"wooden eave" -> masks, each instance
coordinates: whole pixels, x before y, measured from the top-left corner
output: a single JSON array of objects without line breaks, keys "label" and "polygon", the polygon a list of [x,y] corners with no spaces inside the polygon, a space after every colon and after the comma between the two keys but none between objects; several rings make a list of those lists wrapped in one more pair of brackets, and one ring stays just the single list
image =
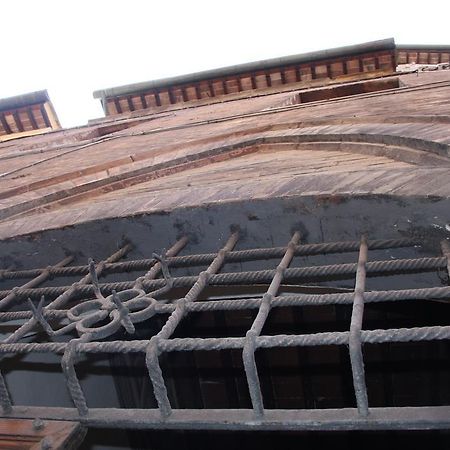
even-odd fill
[{"label": "wooden eave", "polygon": [[40,91],[4,99],[0,99],[0,142],[12,139],[40,134],[61,128],[57,115],[46,91]]}]

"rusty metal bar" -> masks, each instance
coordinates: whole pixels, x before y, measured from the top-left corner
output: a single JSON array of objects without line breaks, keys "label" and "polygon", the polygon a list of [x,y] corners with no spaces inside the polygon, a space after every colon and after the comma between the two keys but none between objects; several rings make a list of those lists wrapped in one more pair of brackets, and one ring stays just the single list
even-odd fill
[{"label": "rusty metal bar", "polygon": [[[361,330],[361,343],[378,344],[396,342],[412,342],[442,340],[450,340],[450,326],[433,326],[425,327],[394,329]],[[331,345],[348,345],[350,332],[326,332],[302,335],[289,335],[259,336],[255,338],[255,348],[304,347]],[[182,338],[160,339],[158,343],[158,351],[163,352],[192,351],[215,351],[229,349],[243,349],[246,342],[246,337],[228,337],[224,338]],[[79,343],[76,352],[89,354],[104,353],[147,353],[149,340],[132,340],[130,341],[107,341]],[[47,353],[62,354],[67,349],[68,343],[51,342],[49,343],[17,343],[0,345],[0,354],[17,353]]]},{"label": "rusty metal bar", "polygon": [[[393,275],[391,274],[430,271],[447,267],[447,257],[427,257],[423,258],[388,260],[383,260],[368,262],[366,266],[366,274],[380,274]],[[333,277],[351,278],[357,271],[357,263],[348,263],[346,264],[338,264],[285,269],[284,280],[294,282],[313,279],[327,279]],[[243,272],[214,274],[209,277],[209,285],[215,285],[263,284],[270,283],[277,270],[260,270]],[[20,299],[39,298],[43,295],[52,297],[63,294],[70,286],[40,288],[28,289],[15,289],[15,293]],[[135,282],[130,280],[123,282],[101,283],[100,287],[104,293],[110,294],[114,290],[119,291],[132,288]],[[192,287],[197,280],[198,276],[173,277],[173,287]],[[144,289],[149,290],[163,287],[166,283],[164,279],[156,279],[143,281]],[[78,286],[77,290],[80,296],[87,296],[95,293],[92,285]],[[0,294],[0,298],[9,294],[13,290],[2,290]]]},{"label": "rusty metal bar", "polygon": [[[238,238],[237,232],[231,235],[223,249],[216,254],[194,255],[183,257],[175,256],[186,244],[186,238],[182,238],[164,255],[152,259],[118,263],[114,262],[128,251],[123,249],[99,264],[78,283],[66,288],[16,289],[13,294],[20,296],[31,291],[34,295],[43,291],[59,296],[41,311],[35,308],[31,311],[10,311],[0,313],[0,320],[30,319],[0,345],[0,355],[36,352],[63,354],[62,364],[68,387],[76,408],[36,408],[12,406],[6,386],[0,372],[0,402],[6,417],[25,417],[33,412],[33,417],[78,420],[90,426],[134,428],[223,429],[361,429],[450,428],[450,407],[430,408],[371,408],[369,414],[361,348],[363,343],[424,341],[450,339],[450,326],[439,326],[402,329],[362,330],[364,303],[432,299],[450,299],[450,287],[365,292],[365,273],[386,274],[432,270],[448,266],[449,243],[442,244],[444,257],[438,258],[423,258],[367,262],[367,250],[372,246],[362,237],[358,263],[292,268],[287,268],[296,254],[314,254],[356,250],[355,242],[299,245],[300,234],[295,233],[287,247],[233,251]],[[318,410],[265,410],[255,360],[255,350],[265,348],[314,346],[321,345],[349,345],[358,409]],[[172,410],[159,361],[161,352],[188,351],[216,351],[225,349],[242,349],[253,410]],[[88,409],[74,366],[79,355],[98,353],[143,353],[159,409]],[[98,300],[84,300],[77,305],[80,311],[90,312],[83,307],[97,301],[102,305],[104,317],[110,317],[111,322],[121,317],[120,326],[134,330],[134,321],[142,321],[160,313],[169,313],[170,317],[157,335],[148,340],[97,341],[107,335],[100,332],[96,335],[84,325],[85,334],[69,342],[17,343],[24,333],[33,329],[37,322],[46,325],[46,318],[71,319],[75,307],[68,310],[59,309],[76,296],[93,294]],[[260,336],[271,308],[299,305],[321,305],[326,304],[353,304],[350,331],[294,335]],[[258,313],[246,337],[198,338],[171,338],[181,321],[189,312],[242,309],[258,309]],[[352,275],[357,274],[354,293],[276,295],[282,281]],[[207,284],[267,283],[271,284],[262,298],[241,298],[230,300],[196,301]],[[217,273],[226,261],[273,258],[276,254],[283,257],[277,269],[223,274]],[[133,282],[98,284],[97,277],[111,267],[115,270],[134,270],[144,261],[150,271]],[[171,278],[167,266],[203,264],[206,260],[210,266],[198,276]],[[191,287],[185,297],[172,304],[156,301],[151,295],[173,286]],[[107,299],[102,296],[115,290],[120,291]],[[154,279],[162,269],[165,279]],[[390,240],[391,243],[404,244],[405,240]],[[383,247],[387,241],[372,241]]]},{"label": "rusty metal bar", "polygon": [[[381,291],[367,291],[365,294],[365,303],[400,301],[448,299],[450,303],[450,287],[434,287],[432,288],[426,288],[399,290]],[[273,298],[271,302],[271,307],[296,306],[304,306],[340,304],[353,304],[354,293],[333,293],[331,294],[305,294],[285,295]],[[262,298],[239,298],[227,300],[199,301],[186,305],[187,311],[192,312],[225,310],[258,309],[262,303]],[[0,312],[0,321],[4,322],[11,320],[29,319],[33,317],[32,311],[14,311],[12,312]],[[155,305],[154,312],[157,314],[171,314],[177,306],[174,304],[165,304],[162,302]],[[43,311],[43,315],[47,318],[66,318],[68,310],[50,309]]]},{"label": "rusty metal bar", "polygon": [[443,256],[447,259],[447,271],[449,278],[449,283],[450,281],[450,245],[449,241],[445,240],[441,241],[441,248]]},{"label": "rusty metal bar", "polygon": [[162,417],[166,417],[170,416],[172,409],[168,398],[167,391],[161,369],[159,363],[159,356],[160,350],[157,345],[161,339],[169,339],[184,316],[186,312],[185,305],[196,300],[207,284],[212,274],[215,274],[221,267],[225,260],[226,253],[233,249],[239,237],[239,232],[235,231],[230,237],[224,247],[218,253],[206,271],[201,272],[193,285],[184,298],[178,301],[176,307],[158,334],[151,338],[146,351],[146,363],[150,379],[152,383],[159,410]]},{"label": "rusty metal bar", "polygon": [[[73,261],[73,256],[68,256],[61,261],[57,263],[53,266],[49,266],[41,271],[41,273],[31,280],[20,287],[23,289],[32,288],[44,282],[52,275],[52,271],[56,268],[64,267],[68,264]],[[12,292],[5,297],[0,301],[0,310],[4,309],[16,300],[18,299],[13,288]]]},{"label": "rusty metal bar", "polygon": [[355,286],[349,338],[349,349],[354,388],[358,410],[361,415],[366,416],[369,414],[368,405],[367,390],[365,380],[364,365],[361,344],[361,333],[364,309],[364,295],[365,287],[366,267],[368,252],[366,239],[363,235],[361,242]]},{"label": "rusty metal bar", "polygon": [[[58,297],[47,305],[43,310],[55,309],[65,305],[77,292],[91,282],[91,276],[89,273],[79,281],[79,282],[67,287],[60,293]],[[6,343],[15,342],[33,329],[36,324],[36,320],[33,318],[25,323],[7,338],[3,341]],[[98,277],[101,275],[105,262],[111,262],[116,261],[128,253],[132,248],[131,244],[127,244],[112,255],[103,262],[99,263],[96,268],[96,272]],[[89,286],[89,287],[94,294],[94,286]]]},{"label": "rusty metal bar", "polygon": [[294,256],[294,247],[300,242],[300,232],[295,232],[288,245],[285,253],[281,261],[277,267],[275,275],[272,280],[266,293],[263,297],[256,317],[251,327],[246,334],[245,343],[243,350],[243,362],[253,408],[256,417],[261,417],[264,413],[264,407],[259,378],[255,358],[255,339],[260,335],[271,308],[271,301],[277,293],[283,278],[284,272],[291,262]]},{"label": "rusty metal bar", "polygon": [[[307,256],[358,251],[359,249],[359,241],[343,241],[337,242],[299,245],[294,248],[294,256]],[[244,250],[232,251],[227,254],[225,262],[235,262],[276,258],[282,257],[286,251],[286,247],[275,247],[273,248],[261,248]],[[144,259],[104,264],[104,274],[143,270],[149,270],[157,261],[154,257],[149,259]],[[192,255],[167,257],[167,262],[169,267],[180,267],[207,264],[212,262],[216,254],[214,253]],[[397,248],[414,246],[420,244],[419,240],[402,238],[401,239],[381,240],[374,240],[368,241],[369,250]],[[7,270],[0,271],[0,279],[13,279],[34,277],[39,275],[44,269],[29,269],[17,271]],[[58,276],[83,275],[89,273],[89,267],[85,265],[62,268],[54,268],[51,275]]]},{"label": "rusty metal bar", "polygon": [[88,416],[80,417],[75,408],[35,407],[25,407],[15,406],[8,417],[33,419],[38,417],[44,420],[59,420],[78,421],[91,428],[154,429],[193,430],[242,430],[253,431],[258,430],[267,431],[271,430],[322,431],[369,430],[441,430],[450,428],[450,406],[371,408],[371,414],[365,417],[358,414],[358,410],[351,408],[340,409],[280,410],[267,410],[262,418],[256,420],[251,409],[228,409],[208,410],[184,409],[174,410],[171,416],[162,421],[158,410],[152,409],[91,408]]},{"label": "rusty metal bar", "polygon": [[[78,285],[89,282],[92,279],[88,273],[78,284],[74,285],[52,302],[46,307],[47,309],[60,307],[64,305],[76,291]],[[37,323],[36,319],[33,317],[23,324],[19,328],[0,344],[0,348],[3,343],[15,343],[34,328]],[[11,408],[11,403],[3,376],[0,370],[0,400],[4,412],[8,412]],[[105,261],[112,262],[116,261],[125,255],[131,248],[131,244],[127,244],[116,252]],[[103,266],[99,265],[97,275],[101,274],[102,267]]]}]

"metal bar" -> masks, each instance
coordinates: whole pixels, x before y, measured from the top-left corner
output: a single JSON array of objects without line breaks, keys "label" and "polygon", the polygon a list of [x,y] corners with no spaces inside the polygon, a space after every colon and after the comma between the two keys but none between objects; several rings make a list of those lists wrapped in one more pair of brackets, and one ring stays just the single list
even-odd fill
[{"label": "metal bar", "polygon": [[354,388],[358,410],[361,415],[366,416],[369,414],[368,405],[367,390],[365,380],[364,365],[361,344],[361,333],[364,309],[364,299],[366,268],[368,250],[365,235],[361,239],[361,243],[357,269],[353,304],[350,328],[349,343],[349,349]]},{"label": "metal bar", "polygon": [[[365,303],[400,301],[450,299],[450,287],[435,287],[428,288],[382,291],[368,291],[365,295]],[[307,294],[285,295],[278,297],[274,297],[271,303],[271,307],[324,305],[339,304],[353,304],[354,293],[333,293],[331,294]],[[237,298],[228,300],[200,301],[186,305],[187,311],[191,312],[250,309],[258,309],[262,301],[262,298]],[[12,320],[28,319],[33,317],[32,311],[22,311],[0,312],[0,322]],[[68,310],[49,309],[42,312],[45,318],[66,318]],[[169,314],[175,310],[175,304],[170,304],[158,303],[155,307],[155,314]]]},{"label": "metal bar", "polygon": [[[307,244],[296,246],[294,250],[296,256],[308,256],[322,254],[359,251],[359,241],[343,241],[341,242],[336,242],[316,244]],[[261,248],[245,250],[232,251],[227,254],[225,262],[234,262],[264,259],[278,258],[283,256],[287,247],[275,247],[273,248]],[[149,270],[157,261],[153,258],[148,259],[143,259],[105,264],[104,274],[142,270]],[[182,256],[176,256],[167,258],[168,267],[179,267],[207,264],[213,261],[216,253],[209,253],[207,254],[202,254]],[[404,239],[378,240],[368,241],[369,250],[407,247],[412,246],[419,245],[419,241],[412,239]],[[38,275],[45,269],[26,269],[28,270],[14,271],[8,270],[4,271],[0,271],[0,279],[12,279],[33,277]],[[72,266],[67,268],[55,269],[52,274],[56,276],[81,275],[89,273],[89,269],[87,265],[82,265],[78,266]]]},{"label": "metal bar", "polygon": [[[423,300],[450,299],[450,287],[435,287],[428,288],[382,291],[369,291],[365,293],[365,303]],[[331,294],[308,294],[286,295],[278,297],[274,297],[271,302],[271,307],[327,305],[338,304],[353,304],[354,293],[333,293]],[[194,303],[186,304],[187,312],[216,311],[251,309],[259,309],[263,298],[236,298],[238,299],[207,301],[198,301]],[[0,312],[0,322],[4,321],[26,319],[33,317],[32,311],[13,311],[11,312]],[[43,312],[44,318],[66,318],[68,310],[49,309]],[[176,307],[175,303],[170,304],[158,303],[155,307],[155,314],[170,314]]]},{"label": "metal bar", "polygon": [[449,241],[445,240],[441,241],[441,248],[443,256],[447,259],[447,271],[449,278],[449,284],[450,282],[450,245]]},{"label": "metal bar", "polygon": [[[92,279],[88,273],[78,284],[75,284],[44,308],[45,309],[56,308],[64,305],[68,301],[70,300],[71,295],[75,293],[78,286],[83,283],[87,283]],[[27,333],[33,330],[37,322],[35,318],[31,318],[20,327],[0,344],[0,348],[5,343],[15,343]],[[7,390],[7,388],[0,370],[0,400],[4,412],[8,412],[11,408],[11,404]],[[113,262],[122,257],[131,249],[131,244],[127,244],[116,252],[105,261],[109,262]],[[102,268],[99,264],[97,275],[100,275]]]},{"label": "metal bar", "polygon": [[168,398],[167,391],[161,369],[159,363],[159,358],[160,350],[158,346],[160,339],[169,339],[186,313],[185,305],[196,300],[207,284],[211,275],[217,272],[224,263],[226,253],[233,249],[239,237],[239,233],[237,231],[232,234],[223,248],[218,253],[215,258],[206,271],[200,273],[195,282],[184,298],[178,301],[176,307],[158,334],[151,338],[146,351],[146,363],[150,379],[152,383],[159,410],[162,417],[166,417],[170,416],[172,409]]},{"label": "metal bar", "polygon": [[[91,277],[89,273],[78,282],[73,284],[73,285],[65,287],[56,299],[49,303],[44,309],[45,310],[59,308],[65,304],[81,289],[91,282]],[[36,320],[32,318],[20,327],[6,339],[3,341],[6,343],[15,342],[24,336],[24,335],[32,330],[36,324]],[[106,262],[111,262],[116,261],[121,258],[132,249],[131,244],[127,244],[104,261]],[[96,269],[97,277],[99,277],[103,271],[104,263],[102,262],[98,264]],[[89,286],[90,290],[94,293],[94,286]],[[15,291],[17,296],[18,294],[20,289]],[[46,295],[44,292],[40,295]],[[41,288],[44,290],[48,288]]]},{"label": "metal bar", "polygon": [[[300,235],[295,233],[287,247],[232,251],[237,240],[237,233],[233,233],[224,248],[210,260],[210,254],[182,257],[174,256],[186,243],[186,238],[180,239],[167,253],[168,258],[131,261],[128,266],[110,261],[111,257],[97,265],[95,274],[106,273],[107,268],[132,270],[144,260],[150,270],[134,282],[100,284],[102,293],[132,288],[141,283],[146,290],[170,285],[191,287],[187,295],[174,304],[154,303],[152,313],[171,313],[169,318],[159,333],[150,340],[89,342],[82,339],[69,342],[17,343],[19,339],[37,323],[30,311],[12,311],[0,313],[0,320],[30,319],[4,342],[0,344],[0,355],[33,352],[63,354],[62,365],[75,408],[41,408],[12,406],[4,380],[0,372],[0,401],[6,417],[21,417],[30,414],[34,417],[78,420],[90,426],[136,428],[223,429],[291,429],[295,430],[384,429],[441,429],[450,428],[450,407],[418,408],[371,408],[369,414],[361,348],[362,343],[408,342],[450,339],[450,326],[422,327],[406,329],[362,330],[363,307],[365,302],[398,301],[443,298],[450,299],[450,287],[367,292],[364,285],[366,273],[396,273],[429,270],[448,266],[449,245],[445,241],[442,246],[444,256],[440,258],[424,258],[367,262],[368,245],[363,237],[361,241],[358,264],[349,264],[288,268],[296,252],[314,252],[355,251],[346,243],[313,244],[308,246],[297,245]],[[255,349],[264,348],[316,346],[321,345],[349,345],[358,409],[314,410],[265,410],[255,360]],[[253,410],[172,410],[159,361],[159,355],[163,352],[204,350],[215,351],[225,349],[242,349]],[[158,404],[158,409],[88,409],[74,366],[79,355],[87,353],[145,353],[147,367]],[[293,335],[260,336],[261,332],[271,308],[298,305],[321,305],[326,304],[353,304],[351,331]],[[189,312],[198,311],[244,309],[258,309],[258,313],[246,337],[202,338],[171,338],[177,326]],[[339,276],[356,274],[355,292],[326,294],[276,296],[282,281]],[[207,284],[237,284],[271,282],[263,298],[243,298],[213,301],[196,301]],[[42,315],[47,318],[65,318],[68,310],[58,309],[77,296],[95,294],[95,286],[86,285],[95,277],[94,272],[64,291],[44,309]],[[237,273],[217,273],[231,253],[239,260],[270,258],[281,249],[283,257],[277,269]],[[197,277],[169,278],[166,262],[172,259],[172,266],[210,262],[209,268]],[[54,296],[59,288],[27,289],[13,289],[14,295],[23,295],[26,291],[41,292],[46,289]],[[162,268],[165,279],[154,279]]]},{"label": "metal bar", "polygon": [[[79,342],[83,342],[85,338],[89,340],[89,335],[85,335],[78,339],[73,339],[68,343],[61,360],[61,367],[66,379],[66,383],[72,400],[80,415],[87,415],[88,411],[87,402],[76,373],[75,366],[78,354],[76,346]],[[94,281],[94,288],[97,295],[98,287],[98,279],[101,275],[104,268],[104,264],[108,262],[114,262],[123,257],[132,248],[131,244],[127,244],[104,261],[101,262],[86,275],[83,278],[50,304],[55,307],[60,307],[69,301],[72,295],[76,293],[77,287]]]},{"label": "metal bar", "polygon": [[[361,343],[377,344],[392,342],[412,342],[450,339],[450,326],[434,326],[430,327],[422,327],[395,329],[361,330]],[[350,332],[325,332],[305,335],[289,335],[259,336],[255,338],[255,348],[298,347],[303,347],[327,345],[348,345]],[[226,349],[244,349],[245,337],[228,337],[226,338],[184,338],[162,339],[158,341],[158,349],[163,352],[205,350],[203,351],[214,351]],[[77,347],[77,353],[146,353],[149,344],[149,340],[136,340],[132,341],[114,341],[79,343]],[[64,353],[68,344],[51,342],[49,343],[16,343],[0,345],[0,354],[18,353]]]},{"label": "metal bar", "polygon": [[294,248],[300,240],[300,232],[295,232],[288,245],[285,253],[281,261],[277,267],[276,272],[265,295],[264,295],[260,304],[258,312],[251,327],[246,334],[245,343],[243,350],[243,362],[253,408],[256,417],[261,417],[264,413],[264,407],[259,378],[255,358],[255,340],[260,334],[270,311],[271,305],[271,301],[277,293],[281,283],[285,269],[289,266],[294,255]]},{"label": "metal bar", "polygon": [[251,409],[222,409],[210,410],[180,409],[174,410],[171,416],[162,420],[157,409],[139,409],[91,408],[88,416],[79,416],[77,410],[73,408],[31,407],[15,406],[8,417],[33,419],[38,417],[44,420],[59,420],[78,421],[89,427],[96,428],[145,429],[212,430],[260,430],[267,431],[271,430],[314,431],[377,430],[442,430],[450,428],[450,406],[371,408],[371,414],[366,417],[359,415],[356,408],[297,410],[266,410],[264,416],[256,420]]},{"label": "metal bar", "polygon": [[[431,257],[427,258],[389,260],[372,261],[366,264],[366,274],[383,274],[390,275],[402,273],[430,271],[447,267],[447,257]],[[356,262],[346,264],[339,264],[286,269],[283,276],[286,281],[294,281],[316,279],[328,279],[332,277],[351,277],[356,273],[357,267]],[[261,270],[244,272],[215,274],[209,277],[209,285],[265,284],[271,281],[277,270]],[[65,292],[71,286],[54,287],[27,289],[15,289],[16,294],[20,299],[39,298],[43,295],[50,296],[56,296]],[[134,281],[126,281],[124,282],[100,283],[102,292],[109,294],[114,290],[119,291],[133,288]],[[197,280],[198,276],[173,277],[174,287],[189,287],[194,285]],[[161,279],[143,281],[143,287],[147,290],[158,288],[165,285],[165,280]],[[94,286],[86,285],[77,287],[79,295],[86,296],[94,294]],[[0,294],[0,298],[9,294],[13,290],[2,290]]]},{"label": "metal bar", "polygon": [[[158,262],[152,266],[148,272],[142,277],[138,278],[135,283],[134,288],[142,286],[142,281],[155,279],[162,267],[160,262]],[[166,252],[165,257],[172,257],[178,254],[178,252],[182,250],[188,242],[188,238],[185,236],[183,236]]]},{"label": "metal bar", "polygon": [[[20,287],[24,289],[31,288],[37,286],[47,280],[52,274],[53,269],[56,268],[62,267],[68,264],[73,261],[73,256],[68,256],[61,261],[57,263],[53,266],[50,266],[45,269],[43,269],[41,273],[31,280]],[[1,300],[0,301],[0,309],[4,309],[16,300],[16,295],[13,288],[13,291]]]}]

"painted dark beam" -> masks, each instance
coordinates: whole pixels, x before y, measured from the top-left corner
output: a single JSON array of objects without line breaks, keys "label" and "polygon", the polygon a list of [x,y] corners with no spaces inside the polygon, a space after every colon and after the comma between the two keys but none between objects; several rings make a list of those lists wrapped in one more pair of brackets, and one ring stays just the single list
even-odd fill
[{"label": "painted dark beam", "polygon": [[3,113],[0,113],[0,120],[4,129],[7,134],[12,134],[12,131],[8,123],[7,122],[5,117]]},{"label": "painted dark beam", "polygon": [[16,125],[20,133],[24,131],[24,128],[21,120],[20,119],[19,115],[17,111],[13,111],[13,117]]},{"label": "painted dark beam", "polygon": [[27,114],[31,124],[34,130],[38,129],[39,128],[35,118],[33,112],[31,108],[27,108]]},{"label": "painted dark beam", "polygon": [[40,105],[40,110],[46,126],[48,128],[52,127],[46,110],[43,104]]},{"label": "painted dark beam", "polygon": [[127,97],[127,102],[129,110],[132,112],[135,110],[135,105],[134,107],[133,101],[131,96],[127,96],[126,99]]},{"label": "painted dark beam", "polygon": [[159,94],[160,93],[156,90],[154,90],[154,93],[156,104],[159,108],[162,104],[161,105],[161,100]]},{"label": "painted dark beam", "polygon": [[148,108],[147,101],[146,103],[145,95],[143,94],[141,94],[140,97],[142,105],[144,109]]},{"label": "painted dark beam", "polygon": [[117,113],[120,114],[123,112],[119,101],[118,98],[114,98],[114,103]]}]

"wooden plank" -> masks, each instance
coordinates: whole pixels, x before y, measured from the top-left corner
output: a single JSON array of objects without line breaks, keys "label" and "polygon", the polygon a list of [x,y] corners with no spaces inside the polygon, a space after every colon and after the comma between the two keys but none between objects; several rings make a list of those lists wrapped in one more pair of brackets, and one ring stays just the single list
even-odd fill
[{"label": "wooden plank", "polygon": [[85,436],[85,430],[78,422],[56,421],[49,420],[43,421],[35,421],[28,419],[0,419],[0,448],[4,449],[31,450],[40,450],[44,448],[48,448],[54,450],[61,450],[69,448],[74,449],[78,448]]}]

